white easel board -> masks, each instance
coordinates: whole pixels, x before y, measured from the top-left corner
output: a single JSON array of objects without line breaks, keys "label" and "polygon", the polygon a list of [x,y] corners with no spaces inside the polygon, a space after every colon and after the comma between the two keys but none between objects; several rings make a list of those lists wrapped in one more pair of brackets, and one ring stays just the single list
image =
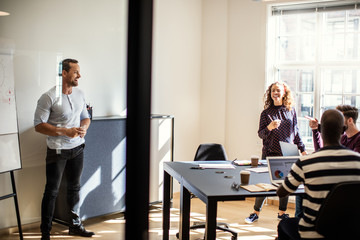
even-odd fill
[{"label": "white easel board", "polygon": [[15,170],[21,168],[21,164],[19,144],[17,118],[15,98],[14,73],[13,60],[12,55],[0,54],[0,173]]}]

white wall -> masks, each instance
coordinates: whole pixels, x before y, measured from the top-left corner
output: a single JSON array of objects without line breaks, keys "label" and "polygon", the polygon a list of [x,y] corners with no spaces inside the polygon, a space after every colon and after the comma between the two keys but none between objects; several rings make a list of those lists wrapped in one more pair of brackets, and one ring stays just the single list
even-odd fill
[{"label": "white wall", "polygon": [[263,108],[262,99],[265,87],[265,55],[266,25],[266,8],[264,4],[252,1],[242,1],[230,0],[229,3],[228,27],[229,31],[228,68],[227,103],[226,143],[232,157],[240,159],[246,159],[255,154],[261,155],[261,142],[257,134],[260,113]]},{"label": "white wall", "polygon": [[203,0],[203,39],[201,95],[201,142],[217,142],[224,143],[229,159],[245,159],[254,154],[261,155],[261,142],[257,135],[259,116],[262,109],[262,98],[264,90],[265,70],[266,4],[250,1],[243,1],[231,0],[227,1],[217,0]]},{"label": "white wall", "polygon": [[175,116],[175,136],[174,161],[185,161],[192,160],[199,142],[200,112],[200,91],[201,69],[201,34],[202,0],[155,0],[154,5],[153,56],[152,91],[152,113],[170,114]]},{"label": "white wall", "polygon": [[201,92],[200,91],[201,102],[200,143],[213,142],[225,145],[226,135],[226,130],[227,86],[228,34],[228,5],[227,1],[217,0],[205,0],[203,3],[203,10],[202,45],[202,60]]}]

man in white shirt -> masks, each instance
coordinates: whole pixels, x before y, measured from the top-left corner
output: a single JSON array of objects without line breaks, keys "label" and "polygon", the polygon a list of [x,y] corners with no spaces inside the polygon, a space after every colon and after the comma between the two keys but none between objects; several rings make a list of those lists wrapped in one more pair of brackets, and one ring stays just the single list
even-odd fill
[{"label": "man in white shirt", "polygon": [[77,88],[80,77],[80,68],[76,59],[66,59],[62,61],[62,85],[53,87],[47,92],[42,95],[38,101],[34,119],[35,130],[40,133],[47,135],[46,177],[46,184],[41,207],[41,224],[42,240],[50,240],[50,235],[56,200],[63,173],[67,174],[67,201],[70,210],[69,215],[70,222],[69,231],[69,235],[77,235],[85,237],[91,237],[94,233],[85,230],[80,220],[78,213],[78,208],[80,185],[80,179],[83,167],[85,135],[90,124],[90,119],[86,107],[85,97],[82,91]]}]

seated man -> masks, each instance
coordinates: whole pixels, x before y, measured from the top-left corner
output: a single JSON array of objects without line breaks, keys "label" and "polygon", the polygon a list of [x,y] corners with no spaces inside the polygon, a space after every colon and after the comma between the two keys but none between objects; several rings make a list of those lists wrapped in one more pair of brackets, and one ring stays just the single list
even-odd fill
[{"label": "seated man", "polygon": [[[341,145],[342,145],[350,149],[360,153],[360,132],[356,125],[356,122],[358,118],[358,108],[348,105],[339,105],[335,108],[344,114],[344,118],[345,124],[344,122],[345,129],[340,141]],[[318,129],[319,128],[318,119],[314,119],[309,121],[309,125],[312,130],[313,135],[313,139],[315,151],[319,150],[323,146],[322,142],[321,135]],[[301,217],[303,213],[302,203],[303,199],[301,195],[296,195],[296,208],[295,217]]]},{"label": "seated man", "polygon": [[[305,188],[304,209],[304,215],[300,218],[291,218],[282,220],[278,226],[278,240],[291,239],[321,239],[324,237],[315,231],[315,223],[317,214],[330,189],[335,185],[341,182],[350,181],[360,181],[360,172],[351,170],[360,170],[360,154],[346,148],[340,144],[340,139],[343,132],[344,124],[344,118],[342,112],[332,109],[324,112],[321,121],[321,136],[323,140],[324,147],[312,154],[301,157],[293,166],[289,174],[286,178],[283,185],[278,188],[277,193],[278,197],[283,197],[295,191],[299,185],[304,184]],[[318,191],[312,191],[315,187]]]},{"label": "seated man", "polygon": [[[341,137],[340,143],[344,146],[350,149],[360,153],[360,132],[356,125],[356,122],[358,118],[358,108],[348,105],[339,105],[335,108],[344,114],[345,122],[344,127],[345,125],[344,133]],[[313,134],[313,139],[315,151],[316,151],[322,147],[322,141],[320,133],[318,130],[319,125],[317,119],[309,120],[309,125],[312,130]]]}]

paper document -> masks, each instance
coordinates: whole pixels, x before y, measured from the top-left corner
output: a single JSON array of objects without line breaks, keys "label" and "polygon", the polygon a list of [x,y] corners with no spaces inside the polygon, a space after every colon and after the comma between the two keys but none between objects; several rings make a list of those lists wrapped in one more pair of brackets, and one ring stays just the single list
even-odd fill
[{"label": "paper document", "polygon": [[[235,160],[232,162],[236,165],[241,166],[250,166],[251,164],[251,160]],[[259,163],[257,164],[261,165],[263,164],[259,161]]]},{"label": "paper document", "polygon": [[257,167],[255,168],[247,168],[246,170],[253,172],[260,173],[268,172],[268,167]]},{"label": "paper document", "polygon": [[228,163],[224,164],[212,163],[208,163],[206,164],[199,164],[199,167],[205,169],[235,169],[235,165],[234,167],[232,164]]},{"label": "paper document", "polygon": [[273,186],[275,185],[264,183],[257,183],[259,184],[251,185],[241,185],[241,187],[251,192],[255,192],[272,191],[277,190],[277,187]]},{"label": "paper document", "polygon": [[237,165],[242,166],[247,165],[251,165],[251,160],[234,160],[234,163]]}]

